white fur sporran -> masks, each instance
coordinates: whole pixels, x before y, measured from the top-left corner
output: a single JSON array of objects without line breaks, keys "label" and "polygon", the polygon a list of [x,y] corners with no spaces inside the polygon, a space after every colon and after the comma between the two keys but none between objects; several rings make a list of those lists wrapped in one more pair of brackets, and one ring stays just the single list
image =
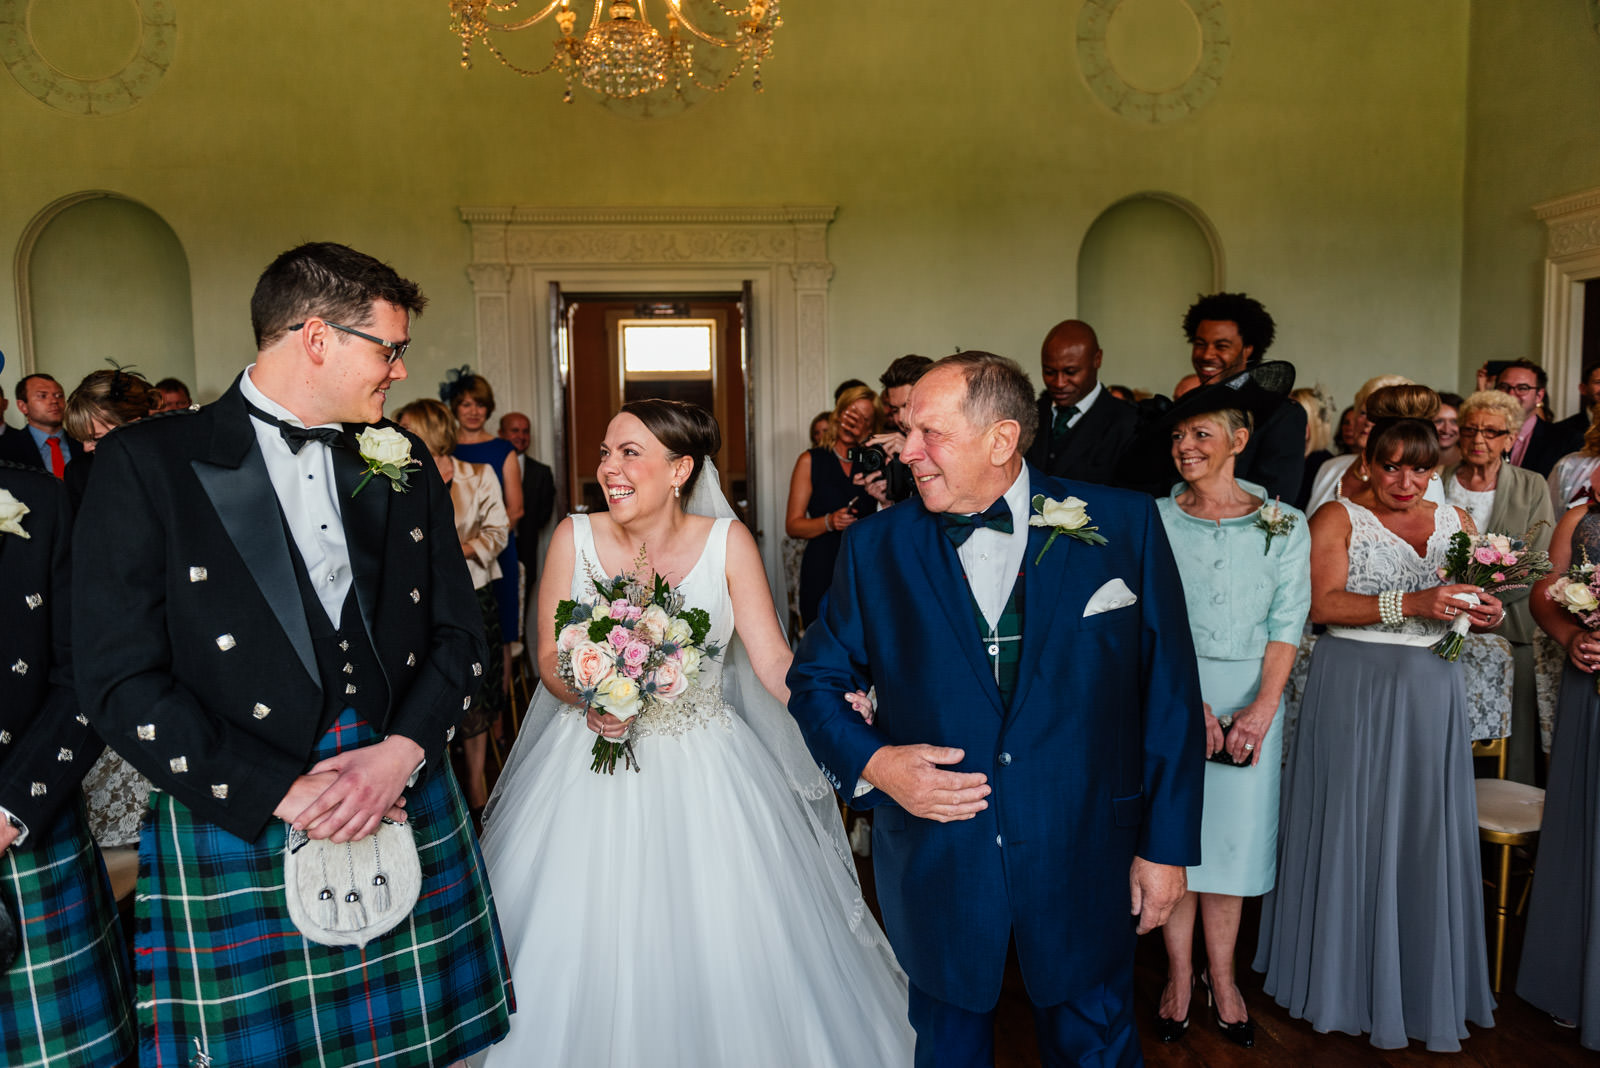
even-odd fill
[{"label": "white fur sporran", "polygon": [[346,844],[310,839],[303,831],[289,830],[285,848],[285,890],[290,918],[307,940],[330,946],[361,946],[395,928],[413,909],[420,893],[420,864],[411,827],[384,819],[375,834]]}]

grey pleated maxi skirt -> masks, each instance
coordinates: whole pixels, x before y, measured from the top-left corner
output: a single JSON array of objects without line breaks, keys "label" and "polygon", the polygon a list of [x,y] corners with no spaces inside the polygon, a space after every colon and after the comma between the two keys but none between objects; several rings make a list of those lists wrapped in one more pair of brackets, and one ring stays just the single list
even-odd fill
[{"label": "grey pleated maxi skirt", "polygon": [[1600,708],[1594,677],[1566,665],[1558,700],[1542,832],[1516,992],[1519,996],[1554,1016],[1579,1021],[1582,1046],[1600,1050],[1600,733],[1596,721]]},{"label": "grey pleated maxi skirt", "polygon": [[1283,1007],[1321,1032],[1367,1033],[1376,1048],[1401,1048],[1419,1038],[1433,1051],[1456,1051],[1469,1022],[1490,1028],[1495,1004],[1489,984],[1468,718],[1461,670],[1424,647],[1361,642],[1327,635],[1317,643],[1283,786],[1276,890],[1265,898],[1255,969],[1266,972],[1265,990]]}]

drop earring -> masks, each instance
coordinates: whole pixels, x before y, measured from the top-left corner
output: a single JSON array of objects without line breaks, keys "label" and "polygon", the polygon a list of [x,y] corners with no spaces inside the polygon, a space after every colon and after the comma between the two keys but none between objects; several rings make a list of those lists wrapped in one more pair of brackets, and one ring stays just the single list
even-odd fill
[{"label": "drop earring", "polygon": [[676,499],[681,497],[681,490],[679,484],[673,483],[673,497]]}]

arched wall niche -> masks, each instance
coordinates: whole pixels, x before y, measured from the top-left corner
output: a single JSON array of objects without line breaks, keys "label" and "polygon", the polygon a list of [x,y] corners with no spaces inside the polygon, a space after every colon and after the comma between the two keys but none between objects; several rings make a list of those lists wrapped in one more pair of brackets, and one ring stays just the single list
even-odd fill
[{"label": "arched wall niche", "polygon": [[1226,271],[1220,235],[1199,207],[1174,194],[1152,191],[1126,196],[1103,211],[1085,233],[1078,255],[1078,316],[1096,329],[1106,359],[1100,377],[1108,383],[1147,383],[1166,392],[1189,368],[1180,328],[1183,312],[1199,293],[1222,290]]},{"label": "arched wall niche", "polygon": [[158,213],[138,202],[110,191],[85,191],[61,198],[41,210],[25,230],[16,253],[14,274],[20,323],[21,365],[16,376],[37,371],[52,374],[69,393],[87,372],[107,368],[107,359],[133,366],[153,382],[172,375],[195,387],[196,373],[191,284],[187,256],[175,232]]}]

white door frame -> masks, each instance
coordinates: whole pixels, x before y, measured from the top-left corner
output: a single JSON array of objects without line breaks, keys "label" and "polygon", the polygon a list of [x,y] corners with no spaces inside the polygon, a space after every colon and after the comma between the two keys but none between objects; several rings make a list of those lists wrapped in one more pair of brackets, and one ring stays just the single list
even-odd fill
[{"label": "white door frame", "polygon": [[792,459],[807,447],[810,418],[828,403],[828,290],[834,267],[827,258],[826,231],[837,210],[834,206],[651,208],[558,208],[515,206],[471,206],[459,210],[472,235],[473,260],[467,271],[476,295],[477,371],[496,384],[506,409],[517,408],[534,415],[536,454],[553,456],[557,427],[548,284],[556,281],[564,292],[739,292],[747,279],[753,282],[752,321],[747,327],[753,406],[753,441],[761,551],[777,605],[784,604],[780,540]]},{"label": "white door frame", "polygon": [[1547,226],[1547,243],[1541,363],[1547,374],[1550,406],[1557,418],[1564,418],[1575,395],[1575,379],[1582,360],[1583,283],[1600,277],[1600,189],[1593,189],[1535,205],[1534,212]]}]

